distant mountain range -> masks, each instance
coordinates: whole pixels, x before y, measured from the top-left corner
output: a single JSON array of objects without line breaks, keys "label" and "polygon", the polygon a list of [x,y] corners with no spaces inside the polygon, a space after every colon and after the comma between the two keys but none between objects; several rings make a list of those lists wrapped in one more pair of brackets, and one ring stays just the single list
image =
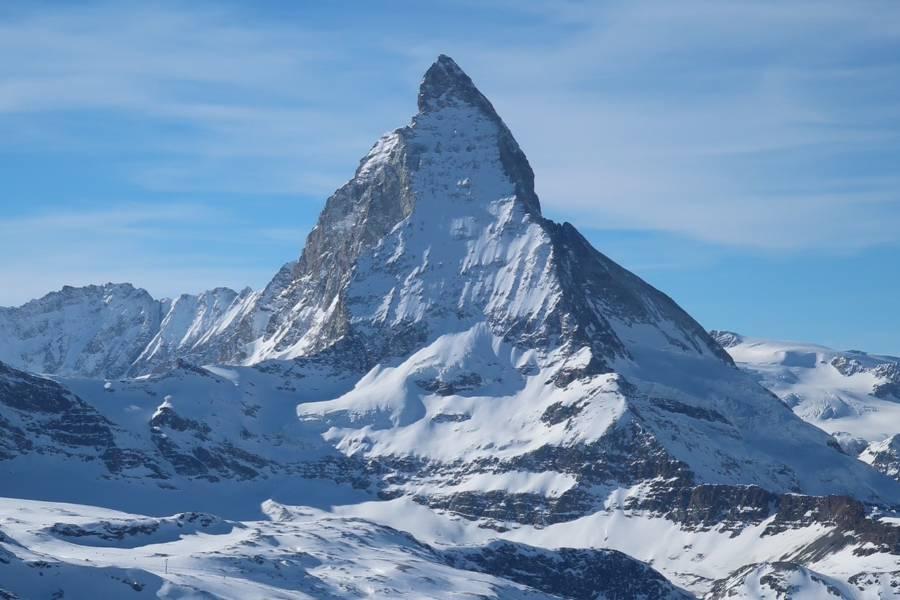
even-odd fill
[{"label": "distant mountain range", "polygon": [[711,335],[728,351],[740,367],[758,378],[761,384],[774,392],[800,417],[831,433],[846,453],[859,458],[892,477],[900,478],[900,373],[900,357],[867,354],[861,351],[838,351],[818,345],[751,338],[727,331],[711,331]]}]

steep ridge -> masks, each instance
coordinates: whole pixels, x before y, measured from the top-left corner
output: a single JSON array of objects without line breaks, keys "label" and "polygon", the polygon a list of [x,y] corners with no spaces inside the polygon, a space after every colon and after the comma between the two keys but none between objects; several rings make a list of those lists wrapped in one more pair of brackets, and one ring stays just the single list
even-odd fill
[{"label": "steep ridge", "polygon": [[0,461],[6,492],[26,496],[56,487],[73,499],[84,498],[82,489],[66,489],[71,485],[89,487],[100,481],[125,478],[133,481],[144,480],[155,483],[168,477],[166,468],[155,455],[140,447],[133,433],[98,410],[96,398],[89,404],[67,388],[54,381],[13,369],[0,362]]},{"label": "steep ridge", "polygon": [[199,364],[220,364],[232,362],[239,346],[242,333],[241,322],[244,316],[252,312],[260,295],[247,288],[239,292],[226,288],[216,288],[197,295],[184,294],[172,301],[157,333],[132,364],[128,373],[132,376],[162,370],[173,365],[180,359],[189,359]]},{"label": "steep ridge", "polygon": [[[311,478],[331,479],[338,484],[355,483],[365,475],[362,467],[302,430],[294,417],[296,400],[347,388],[346,376],[321,367],[311,373],[291,364],[268,364],[262,369],[241,367],[231,370],[198,368],[182,361],[164,373],[140,378],[108,381],[82,378],[45,379],[0,364],[0,471],[9,485],[4,491],[15,496],[99,504],[148,510],[177,501],[180,494],[209,494],[210,500],[195,497],[191,502],[223,509],[211,484],[236,485],[253,480],[260,494],[267,479],[275,486]],[[253,498],[250,505],[257,506],[261,500]]]}]

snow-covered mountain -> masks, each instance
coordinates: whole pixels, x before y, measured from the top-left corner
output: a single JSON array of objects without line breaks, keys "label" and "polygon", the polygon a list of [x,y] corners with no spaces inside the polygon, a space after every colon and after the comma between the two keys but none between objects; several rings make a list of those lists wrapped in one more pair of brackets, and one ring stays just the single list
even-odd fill
[{"label": "snow-covered mountain", "polygon": [[254,307],[259,295],[248,289],[238,292],[225,288],[218,288],[195,295],[184,294],[175,299],[156,300],[146,291],[127,284],[108,284],[77,288],[69,286],[15,308],[0,308],[0,360],[11,366],[33,372],[67,376],[114,377],[141,375],[172,366],[178,358],[190,358],[202,363],[230,362],[234,357],[242,319]]},{"label": "snow-covered mountain", "polygon": [[900,358],[870,354],[860,351],[838,351],[819,345],[758,339],[726,331],[712,331],[711,335],[729,352],[739,366],[756,377],[766,387],[774,392],[799,416],[833,435],[847,453],[856,456],[892,477],[900,478]]},{"label": "snow-covered mountain", "polygon": [[235,354],[235,337],[240,337],[237,331],[242,318],[252,310],[259,295],[246,288],[239,293],[227,288],[217,288],[197,295],[184,294],[170,302],[162,302],[168,308],[156,334],[132,363],[129,369],[130,374],[140,374],[171,365],[179,359],[188,357],[201,363],[231,363]]},{"label": "snow-covered mountain", "polygon": [[[854,597],[851,587],[841,582],[832,580],[794,563],[774,563],[752,564],[741,569],[728,578],[716,583],[709,597],[718,598],[751,598],[763,600],[774,600],[796,598],[847,600]],[[872,590],[874,594],[893,594],[892,590],[886,587],[878,590]],[[886,596],[872,595],[877,598]]]},{"label": "snow-covered mountain", "polygon": [[108,284],[81,288],[66,287],[20,307],[0,309],[0,360],[10,365],[34,372],[66,374],[81,374],[86,376],[121,375],[128,371],[131,364],[157,333],[169,303],[155,301],[146,291],[127,284],[118,285]]},{"label": "snow-covered mountain", "polygon": [[[198,362],[255,363],[265,359],[309,356],[333,347],[339,341],[355,350],[359,368],[368,368],[391,356],[400,356],[440,334],[484,322],[500,337],[529,346],[590,348],[589,365],[572,367],[586,373],[608,371],[614,361],[628,358],[642,346],[685,354],[728,358],[699,325],[668,298],[594,250],[570,224],[558,225],[542,218],[529,163],[490,103],[451,59],[442,57],[427,71],[419,96],[419,111],[412,123],[381,138],[361,163],[354,177],[330,198],[298,261],[286,265],[261,294],[220,289],[157,303],[145,292],[123,284],[64,290],[5,313],[3,360],[14,366],[51,374],[120,376],[140,374],[176,356]],[[115,338],[115,348],[103,343]]]},{"label": "snow-covered mountain", "polygon": [[[261,292],[223,290],[161,302],[129,286],[70,288],[1,314],[0,411],[0,469],[9,486],[5,510],[22,513],[0,526],[0,583],[26,597],[55,577],[70,598],[86,578],[169,598],[204,593],[219,597],[438,597],[451,590],[489,597],[635,598],[748,597],[763,585],[797,585],[814,593],[834,581],[848,598],[872,597],[900,581],[899,482],[844,452],[834,438],[798,417],[750,373],[737,367],[718,342],[668,297],[598,252],[571,226],[543,218],[528,160],[491,104],[452,60],[442,55],[425,74],[411,124],[384,135],[361,162],[352,179],[330,197],[298,261],[286,264]],[[34,564],[46,564],[47,579],[35,579]],[[182,568],[167,573],[164,555]]]},{"label": "snow-covered mountain", "polygon": [[[388,463],[395,470],[387,494],[415,493],[427,504],[443,507],[451,503],[475,517],[496,509],[497,499],[538,498],[540,505],[522,518],[550,520],[603,504],[608,487],[643,485],[658,477],[670,483],[649,485],[640,501],[671,504],[675,490],[700,484],[757,485],[774,492],[843,493],[867,500],[895,501],[897,488],[842,454],[819,429],[808,426],[741,371],[700,326],[667,297],[592,248],[571,225],[558,225],[542,217],[528,162],[492,106],[453,61],[443,56],[426,73],[419,95],[419,111],[410,124],[381,138],[361,163],[354,178],[330,198],[294,272],[294,282],[278,295],[292,308],[271,318],[278,333],[267,350],[283,357],[329,357],[359,371],[361,380],[343,395],[299,404],[298,415],[345,454]],[[536,474],[556,482],[554,486],[535,486]],[[621,469],[621,455],[631,458],[630,469]],[[460,483],[446,487],[448,472]],[[441,484],[432,483],[435,471],[443,474]]]},{"label": "snow-covered mountain", "polygon": [[842,426],[847,425],[847,431],[869,440],[888,432],[893,433],[890,423],[897,420],[874,416],[881,411],[897,411],[894,416],[900,417],[900,357],[874,355],[859,351],[838,351],[819,345],[758,339],[724,331],[711,331],[713,336],[741,367],[757,375],[763,384],[774,392],[801,417],[829,431],[840,431]]}]

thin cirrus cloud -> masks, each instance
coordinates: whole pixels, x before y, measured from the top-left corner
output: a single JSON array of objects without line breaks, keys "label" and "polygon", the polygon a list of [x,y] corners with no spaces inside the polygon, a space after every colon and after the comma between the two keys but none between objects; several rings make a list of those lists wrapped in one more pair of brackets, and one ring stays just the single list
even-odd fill
[{"label": "thin cirrus cloud", "polygon": [[885,83],[900,78],[900,35],[898,6],[878,2],[879,10],[866,11],[843,3],[691,3],[566,4],[549,14],[580,25],[565,42],[551,48],[477,49],[491,77],[512,89],[497,100],[538,168],[538,184],[545,204],[594,227],[648,229],[681,234],[701,241],[761,249],[782,250],[814,248],[844,250],[900,241],[897,177],[884,159],[900,155],[900,91]]},{"label": "thin cirrus cloud", "polygon": [[[300,6],[287,17],[235,3],[95,3],[12,10],[0,14],[0,150],[62,153],[76,161],[83,155],[107,157],[113,198],[142,196],[128,210],[164,211],[183,193],[213,224],[195,234],[169,220],[164,228],[172,246],[186,247],[196,236],[225,244],[201,260],[204,273],[220,273],[248,258],[247,232],[240,223],[259,195],[283,195],[288,203],[304,204],[302,222],[286,224],[277,210],[270,225],[253,222],[254,242],[273,241],[263,231],[280,231],[275,240],[292,246],[283,259],[293,258],[303,239],[288,239],[313,221],[323,198],[350,175],[359,158],[381,132],[404,123],[414,108],[416,80],[438,52],[450,53],[470,73],[514,131],[537,172],[537,186],[548,216],[575,220],[585,228],[659,232],[661,245],[672,236],[738,250],[787,252],[813,249],[846,252],[900,242],[899,184],[890,159],[900,154],[900,93],[890,84],[900,79],[900,5],[875,2],[866,10],[848,2],[742,3],[689,0],[685,2],[441,2],[428,9],[409,2],[391,19],[362,6],[351,15]],[[80,216],[64,209],[54,224],[42,223],[45,231],[64,230],[26,259],[38,261],[59,238],[79,239],[94,261],[94,280],[117,272],[120,255],[153,267],[171,259],[163,245],[135,242],[158,234],[160,224],[144,218],[107,225],[103,242],[59,221]],[[119,200],[96,201],[87,220],[120,211]],[[19,202],[54,209],[51,191]],[[246,267],[247,282],[263,282],[263,267]],[[0,211],[0,229],[24,226]],[[212,280],[198,272],[195,281]]]},{"label": "thin cirrus cloud", "polygon": [[312,31],[270,23],[251,25],[243,23],[238,13],[216,10],[207,5],[200,9],[169,5],[141,6],[118,4],[97,4],[88,9],[62,8],[54,12],[27,12],[0,22],[0,116],[18,147],[53,143],[57,149],[113,151],[127,144],[117,135],[79,136],[77,125],[56,120],[42,123],[40,114],[100,113],[98,128],[127,134],[127,139],[153,158],[130,167],[134,180],[151,189],[177,192],[179,188],[224,191],[248,188],[240,179],[246,175],[254,186],[264,184],[264,191],[325,193],[321,173],[336,170],[326,157],[334,157],[359,144],[360,137],[351,112],[329,95],[349,86],[349,81],[327,83],[326,66],[339,64],[341,56],[328,39]]},{"label": "thin cirrus cloud", "polygon": [[[270,263],[255,258],[255,246],[279,246],[289,257],[306,232],[304,228],[243,228],[241,236],[236,237],[233,217],[212,207],[181,202],[165,205],[131,204],[121,203],[115,209],[46,213],[0,219],[0,252],[13,259],[0,264],[0,279],[12,283],[0,289],[0,305],[18,305],[65,284],[78,286],[111,282],[132,282],[138,276],[140,285],[158,296],[172,296],[185,292],[197,292],[224,285],[239,289],[248,284],[257,287],[263,286],[272,275]],[[223,261],[221,248],[231,248],[234,254]]]}]

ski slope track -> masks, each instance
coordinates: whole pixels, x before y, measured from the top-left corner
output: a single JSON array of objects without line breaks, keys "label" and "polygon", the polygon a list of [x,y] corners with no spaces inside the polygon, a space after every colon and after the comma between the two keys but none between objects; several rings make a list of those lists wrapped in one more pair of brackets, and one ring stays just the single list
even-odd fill
[{"label": "ski slope track", "polygon": [[[379,138],[349,181],[329,198],[298,260],[287,263],[262,291],[218,289],[163,301],[125,283],[64,289],[16,308],[0,310],[0,542],[0,597],[327,598],[820,598],[891,598],[900,584],[900,481],[874,457],[866,463],[780,398],[782,390],[758,374],[720,333],[709,334],[671,299],[594,249],[574,227],[543,218],[529,162],[493,106],[452,59],[441,55],[424,76],[412,122]],[[889,435],[876,440],[892,452]]]}]

